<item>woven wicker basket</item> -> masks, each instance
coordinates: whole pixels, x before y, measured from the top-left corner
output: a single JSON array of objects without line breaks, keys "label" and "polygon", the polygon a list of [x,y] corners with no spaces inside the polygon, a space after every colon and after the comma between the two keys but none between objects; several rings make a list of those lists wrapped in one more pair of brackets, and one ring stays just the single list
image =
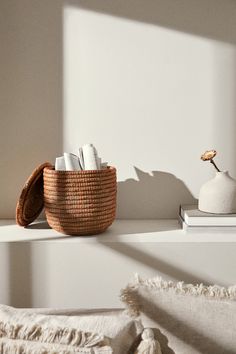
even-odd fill
[{"label": "woven wicker basket", "polygon": [[44,170],[44,202],[46,217],[49,224],[52,228],[59,232],[70,235],[89,235],[102,233],[111,225],[115,218],[116,208],[116,195],[117,191],[116,174],[116,170],[113,166],[106,169],[94,171],[55,171],[54,168],[46,167]]}]

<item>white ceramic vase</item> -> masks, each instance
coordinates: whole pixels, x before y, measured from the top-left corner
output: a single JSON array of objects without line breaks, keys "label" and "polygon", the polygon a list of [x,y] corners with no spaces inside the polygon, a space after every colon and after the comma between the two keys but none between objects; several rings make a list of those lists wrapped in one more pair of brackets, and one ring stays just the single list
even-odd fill
[{"label": "white ceramic vase", "polygon": [[198,207],[200,211],[212,213],[223,214],[236,213],[236,180],[229,175],[228,170],[223,172],[216,172],[216,176],[201,187],[199,197],[199,203]]}]

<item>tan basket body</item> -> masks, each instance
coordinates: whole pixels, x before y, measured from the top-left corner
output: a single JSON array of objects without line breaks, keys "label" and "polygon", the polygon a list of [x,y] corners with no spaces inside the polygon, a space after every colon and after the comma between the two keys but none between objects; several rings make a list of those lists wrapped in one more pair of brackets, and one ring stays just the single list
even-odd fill
[{"label": "tan basket body", "polygon": [[52,228],[59,232],[70,235],[90,235],[102,233],[111,225],[115,218],[116,208],[116,195],[117,193],[116,170],[113,166],[106,169],[95,171],[56,171],[52,168],[44,168],[44,202],[46,217],[49,224]]}]

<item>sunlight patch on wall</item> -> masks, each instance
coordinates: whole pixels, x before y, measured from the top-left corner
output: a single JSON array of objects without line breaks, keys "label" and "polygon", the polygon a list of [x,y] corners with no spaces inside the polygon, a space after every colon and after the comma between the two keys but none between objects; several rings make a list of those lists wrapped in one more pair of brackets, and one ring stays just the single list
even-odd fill
[{"label": "sunlight patch on wall", "polygon": [[[197,197],[200,185],[212,175],[213,171],[199,160],[199,156],[207,148],[220,148],[220,158],[225,165],[233,163],[233,155],[234,139],[232,133],[235,110],[234,98],[235,94],[235,49],[231,45],[152,25],[67,6],[64,11],[64,150],[75,151],[77,147],[87,142],[93,142],[103,157],[118,168],[118,177],[121,182],[129,178],[138,179],[133,166],[147,173],[154,171],[161,171],[172,174],[182,181],[193,195]],[[224,135],[219,133],[225,128]]]}]

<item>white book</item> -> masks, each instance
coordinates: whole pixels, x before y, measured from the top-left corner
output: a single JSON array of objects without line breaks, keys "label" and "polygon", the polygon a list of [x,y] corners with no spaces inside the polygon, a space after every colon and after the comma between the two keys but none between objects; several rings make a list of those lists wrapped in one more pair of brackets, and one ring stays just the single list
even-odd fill
[{"label": "white book", "polygon": [[178,221],[181,227],[185,232],[190,233],[218,233],[222,234],[228,233],[232,233],[236,235],[236,226],[190,226],[184,221],[180,215],[179,216]]},{"label": "white book", "polygon": [[198,209],[197,205],[181,205],[180,208],[180,215],[184,222],[189,226],[200,226],[204,227],[213,226],[219,227],[218,226],[224,227],[225,226],[235,226],[236,228],[236,214],[215,214],[203,212]]}]

